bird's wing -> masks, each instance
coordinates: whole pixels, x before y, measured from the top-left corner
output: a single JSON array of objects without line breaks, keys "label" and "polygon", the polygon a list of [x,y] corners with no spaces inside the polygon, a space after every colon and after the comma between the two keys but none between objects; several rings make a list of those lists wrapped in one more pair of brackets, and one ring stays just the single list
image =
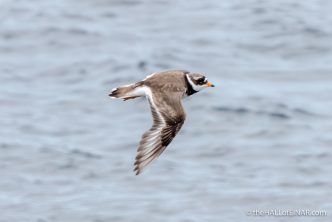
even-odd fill
[{"label": "bird's wing", "polygon": [[185,113],[181,102],[182,94],[180,93],[158,94],[157,92],[153,93],[149,92],[151,93],[147,93],[147,98],[149,102],[152,114],[153,120],[153,124],[151,128],[146,132],[143,135],[139,145],[136,158],[134,171],[136,171],[137,176],[143,169],[147,165],[161,154],[171,142],[180,130],[184,122],[185,118]]}]

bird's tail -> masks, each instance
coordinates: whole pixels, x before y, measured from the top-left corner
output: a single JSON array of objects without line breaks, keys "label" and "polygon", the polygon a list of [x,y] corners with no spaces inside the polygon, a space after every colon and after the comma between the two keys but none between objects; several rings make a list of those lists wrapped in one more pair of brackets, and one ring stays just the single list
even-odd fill
[{"label": "bird's tail", "polygon": [[145,96],[145,92],[141,82],[138,82],[138,83],[122,86],[112,89],[111,93],[108,95],[112,98],[119,98],[124,100],[133,99],[138,97]]}]

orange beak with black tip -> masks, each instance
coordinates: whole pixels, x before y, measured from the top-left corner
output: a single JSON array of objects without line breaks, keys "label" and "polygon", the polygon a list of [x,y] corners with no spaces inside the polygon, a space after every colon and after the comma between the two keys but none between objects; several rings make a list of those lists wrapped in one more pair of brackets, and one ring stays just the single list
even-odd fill
[{"label": "orange beak with black tip", "polygon": [[210,82],[209,82],[205,85],[208,87],[216,87]]}]

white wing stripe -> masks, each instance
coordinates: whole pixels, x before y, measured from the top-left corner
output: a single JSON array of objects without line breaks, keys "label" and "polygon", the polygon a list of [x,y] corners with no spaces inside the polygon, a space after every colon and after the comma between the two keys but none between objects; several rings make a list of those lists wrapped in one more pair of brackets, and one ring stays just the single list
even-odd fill
[{"label": "white wing stripe", "polygon": [[[153,100],[153,97],[151,89],[148,87],[144,87],[145,93],[147,97],[147,98],[151,103],[151,104],[155,110],[159,118],[162,122],[165,127],[165,124],[166,126],[165,121],[162,116],[158,109]],[[161,125],[158,129],[158,131],[162,128],[164,127],[162,126]]]},{"label": "white wing stripe", "polygon": [[146,77],[143,81],[144,81],[156,74],[158,73],[155,73],[157,72],[153,73],[147,76]]}]

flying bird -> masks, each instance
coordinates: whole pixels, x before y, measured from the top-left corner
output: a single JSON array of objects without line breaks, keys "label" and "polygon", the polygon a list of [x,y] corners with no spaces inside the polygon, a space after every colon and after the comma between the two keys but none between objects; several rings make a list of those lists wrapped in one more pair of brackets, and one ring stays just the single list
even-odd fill
[{"label": "flying bird", "polygon": [[145,96],[149,102],[153,120],[153,124],[151,128],[143,134],[138,148],[134,168],[136,175],[140,174],[144,168],[161,154],[171,142],[180,130],[185,120],[186,116],[184,109],[181,102],[182,98],[192,95],[205,88],[214,86],[203,74],[197,73],[193,73],[183,70],[171,70],[169,71],[157,72],[148,76],[143,80],[136,83],[114,88],[109,95],[113,98],[119,98],[125,101],[127,100]]}]

